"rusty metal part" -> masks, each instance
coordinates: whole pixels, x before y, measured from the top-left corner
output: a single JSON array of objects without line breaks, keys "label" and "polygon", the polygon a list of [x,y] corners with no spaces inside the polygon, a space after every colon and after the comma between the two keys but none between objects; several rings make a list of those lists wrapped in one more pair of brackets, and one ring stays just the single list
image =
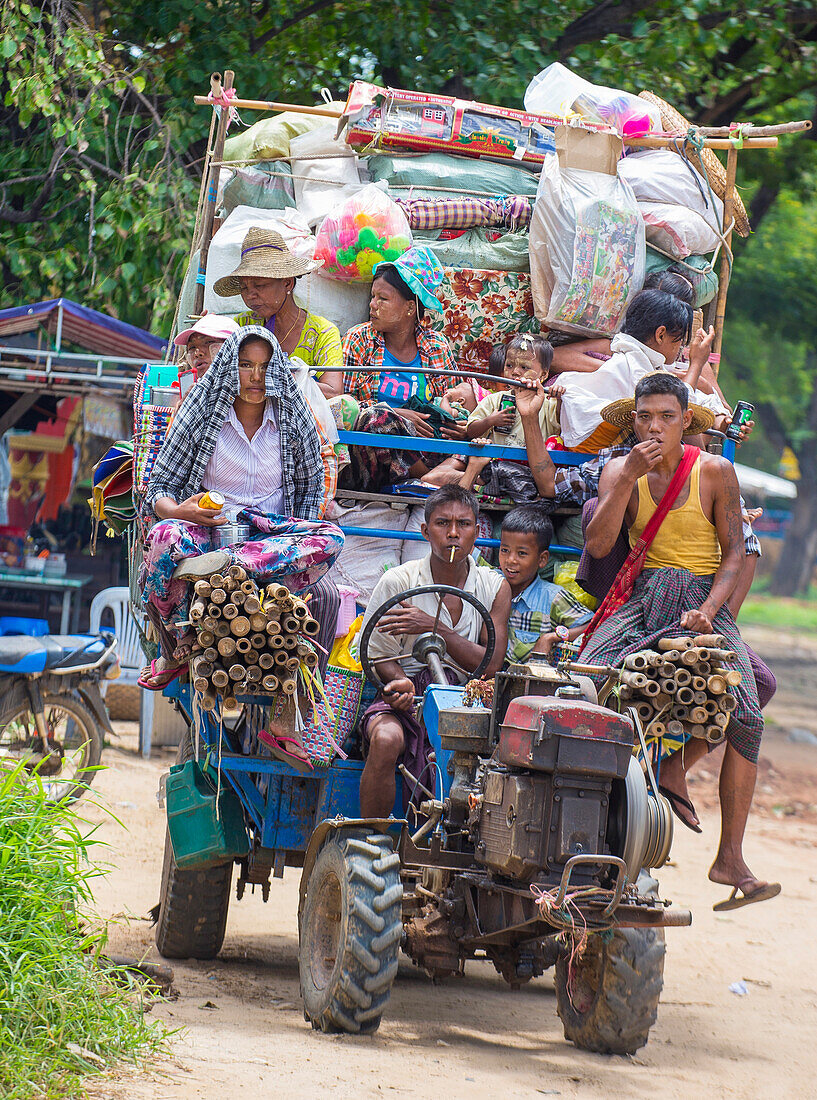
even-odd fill
[{"label": "rusty metal part", "polygon": [[415,964],[429,972],[434,977],[444,977],[459,972],[461,955],[459,943],[453,938],[450,919],[442,914],[435,904],[430,903],[423,906],[420,914],[413,917],[404,924],[404,938],[403,948]]}]

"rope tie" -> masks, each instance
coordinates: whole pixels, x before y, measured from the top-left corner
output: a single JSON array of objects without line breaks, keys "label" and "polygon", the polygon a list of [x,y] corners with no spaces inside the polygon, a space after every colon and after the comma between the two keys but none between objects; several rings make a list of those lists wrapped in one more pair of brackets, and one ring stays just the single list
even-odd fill
[{"label": "rope tie", "polygon": [[237,122],[242,125],[244,125],[235,106],[230,102],[236,98],[236,90],[233,88],[222,88],[219,95],[215,95],[212,89],[208,94],[207,99],[214,107],[219,115],[222,109],[226,109],[228,113],[227,131],[233,122]]}]

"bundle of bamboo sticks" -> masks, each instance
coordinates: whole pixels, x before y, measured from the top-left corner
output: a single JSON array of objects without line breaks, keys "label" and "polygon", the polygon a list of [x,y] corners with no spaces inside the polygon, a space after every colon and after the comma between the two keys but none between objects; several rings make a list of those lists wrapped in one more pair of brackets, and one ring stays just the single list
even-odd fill
[{"label": "bundle of bamboo sticks", "polygon": [[270,584],[262,593],[241,566],[233,565],[223,574],[215,574],[195,582],[190,618],[197,632],[199,653],[191,660],[191,681],[203,710],[214,710],[220,695],[226,708],[237,706],[237,695],[296,695],[299,671],[315,669],[318,657],[313,642],[319,631],[319,623],[311,616],[306,602],[279,584]]},{"label": "bundle of bamboo sticks", "polygon": [[714,634],[660,639],[655,650],[647,649],[631,655],[625,659],[620,675],[620,697],[634,707],[648,733],[657,737],[690,735],[717,744],[724,740],[731,714],[737,706],[737,700],[730,690],[742,682],[739,669],[724,667],[735,660],[735,653],[725,648],[724,636]]}]

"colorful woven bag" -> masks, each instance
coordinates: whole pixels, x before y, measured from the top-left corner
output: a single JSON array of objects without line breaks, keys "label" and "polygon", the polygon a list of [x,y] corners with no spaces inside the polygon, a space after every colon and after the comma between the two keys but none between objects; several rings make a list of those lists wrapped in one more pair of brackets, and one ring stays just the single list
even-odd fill
[{"label": "colorful woven bag", "polygon": [[[315,768],[329,767],[337,754],[345,758],[342,745],[354,728],[357,718],[364,678],[363,673],[329,665],[324,678],[324,691],[326,702],[319,694],[316,699],[316,722],[308,726],[303,732],[303,745]],[[326,701],[331,709],[331,715],[327,708]]]},{"label": "colorful woven bag", "polygon": [[146,384],[147,370],[140,373],[135,387],[134,398],[134,448],[133,471],[134,490],[140,496],[144,496],[157,457],[164,443],[170,421],[174,410],[170,408],[149,404],[146,399],[148,388]]}]

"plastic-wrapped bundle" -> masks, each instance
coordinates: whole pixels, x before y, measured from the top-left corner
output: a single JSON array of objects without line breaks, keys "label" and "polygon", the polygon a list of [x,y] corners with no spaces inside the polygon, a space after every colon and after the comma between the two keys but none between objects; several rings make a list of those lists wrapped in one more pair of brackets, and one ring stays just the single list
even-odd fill
[{"label": "plastic-wrapped bundle", "polygon": [[385,154],[368,157],[367,166],[373,180],[386,180],[393,198],[445,198],[512,196],[519,195],[532,197],[536,194],[537,177],[530,169],[514,164],[501,163],[488,160],[477,160],[437,152],[413,157]]},{"label": "plastic-wrapped bundle", "polygon": [[584,335],[613,335],[620,327],[629,302],[643,284],[645,268],[645,243],[644,226],[634,194],[626,182],[614,176],[577,169],[561,169],[556,155],[545,159],[530,228],[531,280],[536,316],[550,327]]},{"label": "plastic-wrapped bundle", "polygon": [[593,84],[574,73],[556,61],[534,77],[526,90],[524,102],[527,112],[565,118],[578,115],[584,122],[608,125],[624,138],[638,136],[661,128],[660,112],[655,106],[630,93]]},{"label": "plastic-wrapped bundle", "polygon": [[296,206],[291,169],[287,161],[265,161],[255,165],[236,168],[232,177],[225,185],[223,193],[223,205],[228,214],[239,206],[243,206],[266,210],[271,209],[280,210]]}]

